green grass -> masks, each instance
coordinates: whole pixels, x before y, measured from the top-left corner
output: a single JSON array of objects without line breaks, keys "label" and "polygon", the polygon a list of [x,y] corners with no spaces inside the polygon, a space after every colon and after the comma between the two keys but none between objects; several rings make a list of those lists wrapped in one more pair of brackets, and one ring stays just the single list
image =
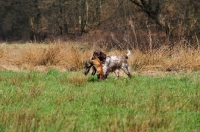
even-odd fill
[{"label": "green grass", "polygon": [[24,72],[0,71],[0,131],[4,132],[23,131],[46,131],[51,132],[82,131],[120,131],[118,132],[129,131],[178,131],[185,132],[192,131],[196,132],[200,130],[200,75],[197,73],[170,74],[165,76],[156,76],[152,77],[148,76],[143,76],[135,75],[131,80],[127,77],[122,77],[118,80],[115,80],[115,77],[110,75],[108,80],[98,82],[95,75],[94,77],[90,75],[86,78],[79,72],[60,72],[51,68],[48,72]]}]

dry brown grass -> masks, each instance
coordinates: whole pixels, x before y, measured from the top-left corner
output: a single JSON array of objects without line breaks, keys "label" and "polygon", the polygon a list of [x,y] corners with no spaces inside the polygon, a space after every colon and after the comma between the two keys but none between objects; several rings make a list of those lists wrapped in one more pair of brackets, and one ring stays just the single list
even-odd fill
[{"label": "dry brown grass", "polygon": [[[89,58],[92,54],[92,50],[86,50],[88,51],[83,50],[75,43],[65,43],[57,42],[48,45],[42,44],[26,44],[20,45],[16,44],[10,45],[3,45],[0,49],[0,61],[1,69],[12,69],[16,70],[17,68],[20,70],[39,70],[39,67],[44,70],[49,68],[50,67],[55,67],[67,70],[72,69],[78,70],[83,69],[83,64],[85,60],[85,58]],[[4,49],[9,49],[6,53]],[[9,56],[7,55],[5,54],[9,54]]]},{"label": "dry brown grass", "polygon": [[[50,67],[54,67],[58,69],[63,71],[70,70],[82,70],[84,65],[85,60],[91,57],[94,47],[90,47],[81,45],[73,42],[57,42],[50,44],[25,44],[21,45],[15,44],[9,45],[5,44],[1,45],[0,50],[0,69],[21,70],[35,70],[44,71]],[[195,49],[193,48],[187,48],[178,46],[171,50],[166,46],[157,49],[151,51],[153,52],[144,53],[138,50],[131,50],[131,56],[128,60],[129,64],[133,71],[143,72],[144,71],[168,71],[166,72],[173,71],[200,71],[200,48]],[[111,50],[106,54],[109,55],[125,55],[127,51]],[[107,51],[102,49],[100,50]]]},{"label": "dry brown grass", "polygon": [[1,44],[0,47],[0,61],[7,56],[8,56],[9,49],[5,44]]},{"label": "dry brown grass", "polygon": [[177,47],[172,51],[172,55],[171,58],[167,61],[168,67],[180,69],[178,70],[188,70],[195,71],[200,70],[200,49],[187,48],[181,47]]},{"label": "dry brown grass", "polygon": [[175,47],[175,48],[171,50],[167,47],[161,47],[160,49],[154,50],[150,53],[142,53],[139,51],[132,51],[132,55],[133,59],[130,59],[130,63],[132,68],[139,71],[145,71],[149,70],[156,71],[168,71],[166,72],[173,71],[199,71],[200,69],[200,49],[186,48],[188,49],[181,47]]}]

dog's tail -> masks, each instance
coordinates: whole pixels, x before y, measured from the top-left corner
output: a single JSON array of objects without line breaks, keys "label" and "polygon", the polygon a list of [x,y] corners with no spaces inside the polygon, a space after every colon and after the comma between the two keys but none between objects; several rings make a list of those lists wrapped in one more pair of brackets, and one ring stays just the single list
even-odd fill
[{"label": "dog's tail", "polygon": [[125,59],[128,59],[130,57],[131,53],[129,49],[127,51],[129,52],[125,55]]}]

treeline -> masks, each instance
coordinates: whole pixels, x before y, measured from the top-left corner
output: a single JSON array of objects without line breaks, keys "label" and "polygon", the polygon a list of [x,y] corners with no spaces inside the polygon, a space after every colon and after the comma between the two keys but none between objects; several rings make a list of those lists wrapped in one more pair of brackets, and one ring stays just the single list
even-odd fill
[{"label": "treeline", "polygon": [[[58,37],[62,37],[66,40],[82,38],[89,34],[91,37],[87,39],[88,43],[92,38],[102,38],[94,43],[101,44],[108,44],[112,46],[118,46],[120,49],[129,46],[136,48],[140,47],[149,49],[157,47],[164,44],[173,46],[180,43],[186,45],[199,46],[200,26],[200,0],[8,0],[6,1],[0,0],[0,39],[6,41],[14,41],[19,40],[30,41],[39,41],[52,40]],[[90,41],[94,42],[94,40]]]}]

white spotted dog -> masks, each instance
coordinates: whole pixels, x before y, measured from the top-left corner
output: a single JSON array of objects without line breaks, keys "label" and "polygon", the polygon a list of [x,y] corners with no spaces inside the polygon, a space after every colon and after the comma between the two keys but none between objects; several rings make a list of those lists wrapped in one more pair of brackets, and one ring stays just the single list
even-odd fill
[{"label": "white spotted dog", "polygon": [[100,62],[101,61],[103,67],[104,77],[105,75],[104,79],[106,79],[109,74],[109,73],[114,72],[117,78],[119,78],[119,70],[122,69],[129,77],[130,79],[132,76],[129,70],[127,60],[130,56],[131,53],[129,49],[128,52],[125,56],[106,56],[106,54],[101,51],[97,50],[93,52],[93,57],[92,55],[93,60],[95,58],[99,58]]}]

